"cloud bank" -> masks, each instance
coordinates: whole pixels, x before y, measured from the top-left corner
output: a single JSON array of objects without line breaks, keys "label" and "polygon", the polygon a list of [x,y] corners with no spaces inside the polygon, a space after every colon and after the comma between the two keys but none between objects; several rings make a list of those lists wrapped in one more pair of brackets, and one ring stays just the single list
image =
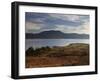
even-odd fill
[{"label": "cloud bank", "polygon": [[43,31],[56,30],[63,31],[61,32],[68,33],[80,33],[89,34],[89,26],[90,28],[89,23],[89,15],[84,15],[68,14],[63,14],[47,13],[40,13],[26,12],[25,15],[25,27],[26,33],[38,33]]}]

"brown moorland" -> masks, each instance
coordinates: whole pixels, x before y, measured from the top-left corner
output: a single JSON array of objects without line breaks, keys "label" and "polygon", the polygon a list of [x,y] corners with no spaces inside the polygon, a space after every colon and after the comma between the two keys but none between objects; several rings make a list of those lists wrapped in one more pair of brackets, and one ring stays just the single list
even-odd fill
[{"label": "brown moorland", "polygon": [[74,66],[85,65],[89,65],[89,46],[88,44],[80,43],[71,43],[73,44],[69,44],[68,46],[63,46],[61,47],[55,46],[51,48],[47,46],[48,47],[42,47],[34,50],[31,46],[26,52],[25,65],[26,69],[27,68],[44,67],[50,67],[65,66]]}]

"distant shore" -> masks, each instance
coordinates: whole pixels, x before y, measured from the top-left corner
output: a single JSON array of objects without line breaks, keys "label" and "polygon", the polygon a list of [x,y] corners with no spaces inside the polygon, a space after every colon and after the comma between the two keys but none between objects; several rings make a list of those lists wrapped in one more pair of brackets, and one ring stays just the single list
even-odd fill
[{"label": "distant shore", "polygon": [[50,67],[65,66],[72,66],[85,65],[89,65],[89,44],[79,43],[71,43],[73,44],[68,44],[70,45],[59,47],[61,46],[57,47],[59,46],[55,46],[51,48],[47,46],[48,47],[43,47],[35,49],[34,50],[31,46],[27,51],[26,49],[26,52],[25,67],[27,68],[42,67]]}]

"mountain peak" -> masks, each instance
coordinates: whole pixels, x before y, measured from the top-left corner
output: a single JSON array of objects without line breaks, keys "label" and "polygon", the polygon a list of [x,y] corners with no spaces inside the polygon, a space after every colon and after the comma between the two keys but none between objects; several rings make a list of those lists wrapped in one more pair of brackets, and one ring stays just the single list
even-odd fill
[{"label": "mountain peak", "polygon": [[84,34],[70,33],[64,33],[60,31],[56,30],[52,30],[48,31],[44,31],[39,33],[34,34],[32,33],[26,33],[26,38],[30,39],[34,38],[33,39],[37,38],[46,39],[62,39],[60,38],[65,39],[63,38],[68,39],[88,39],[89,37],[89,35],[88,34]]},{"label": "mountain peak", "polygon": [[39,33],[63,33],[61,31],[55,30],[48,30],[50,31],[45,31]]}]

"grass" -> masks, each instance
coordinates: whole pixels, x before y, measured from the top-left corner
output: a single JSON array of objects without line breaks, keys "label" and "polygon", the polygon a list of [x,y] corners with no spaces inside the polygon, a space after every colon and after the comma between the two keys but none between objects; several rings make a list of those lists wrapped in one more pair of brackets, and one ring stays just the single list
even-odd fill
[{"label": "grass", "polygon": [[72,66],[85,65],[89,65],[89,46],[88,44],[78,43],[73,43],[67,46],[59,47],[56,46],[56,47],[49,48],[51,47],[44,47],[36,49],[34,50],[31,46],[26,52],[25,67],[27,68],[42,67],[50,67],[65,66]]}]

